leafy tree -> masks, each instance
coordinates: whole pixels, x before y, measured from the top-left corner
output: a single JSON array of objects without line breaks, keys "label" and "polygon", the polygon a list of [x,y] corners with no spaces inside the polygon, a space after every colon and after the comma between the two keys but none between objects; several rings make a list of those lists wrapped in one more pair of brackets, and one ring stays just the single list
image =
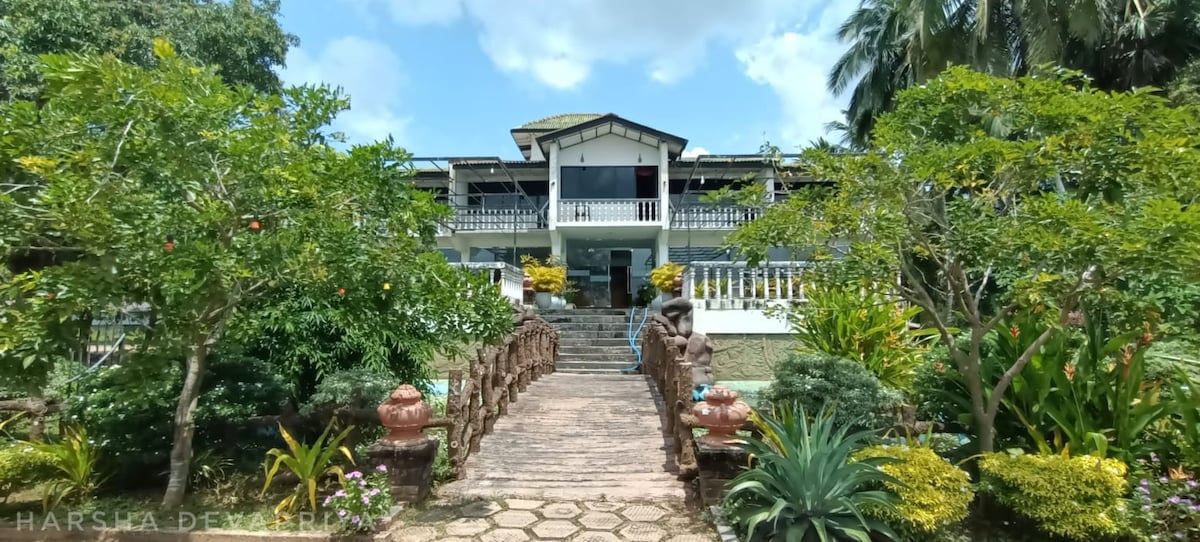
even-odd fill
[{"label": "leafy tree", "polygon": [[163,38],[173,43],[181,55],[201,63],[219,66],[218,72],[229,84],[247,84],[264,91],[278,91],[281,84],[274,69],[283,65],[288,48],[299,42],[295,36],[285,33],[278,24],[279,0],[7,0],[0,4],[0,99],[33,99],[40,95],[41,80],[39,55],[67,53],[112,54],[126,62],[143,66],[154,65],[152,43],[155,38]]},{"label": "leafy tree", "polygon": [[152,70],[132,66],[110,56],[46,56],[42,105],[21,101],[0,106],[4,127],[0,143],[0,164],[9,164],[0,203],[0,251],[5,255],[31,246],[73,254],[71,264],[54,267],[55,281],[21,272],[3,287],[11,298],[54,289],[35,303],[84,305],[144,303],[151,309],[153,329],[145,341],[160,354],[187,357],[176,408],[169,477],[163,505],[179,506],[186,488],[198,398],[209,353],[246,309],[279,292],[297,292],[312,300],[362,313],[353,321],[358,335],[382,334],[387,326],[452,343],[461,339],[493,340],[510,325],[509,308],[495,290],[481,287],[482,277],[466,277],[430,252],[437,222],[449,211],[412,185],[407,154],[387,141],[338,151],[323,130],[336,114],[349,106],[347,100],[328,88],[301,87],[273,95],[225,86],[214,70],[177,57],[170,45],[156,41],[158,60]]},{"label": "leafy tree", "polygon": [[827,86],[836,93],[853,87],[846,120],[853,141],[862,146],[869,137],[877,115],[892,109],[897,92],[933,78],[949,64],[961,64],[998,76],[1026,75],[1042,64],[1052,64],[1082,71],[1092,78],[1099,89],[1124,90],[1146,86],[1163,86],[1173,79],[1175,72],[1200,54],[1200,0],[1125,0],[1117,3],[1099,0],[968,1],[944,0],[866,0],[844,23],[838,35],[850,45],[831,72]]},{"label": "leafy tree", "polygon": [[[809,153],[813,176],[832,182],[833,188],[794,193],[727,239],[751,260],[762,260],[771,246],[786,246],[798,253],[815,250],[813,271],[827,280],[864,280],[891,284],[901,274],[900,295],[923,309],[967,384],[971,404],[970,414],[983,451],[993,449],[995,415],[1012,380],[1083,303],[1124,309],[1125,325],[1163,319],[1166,307],[1146,306],[1141,278],[1153,273],[1155,287],[1184,288],[1200,276],[1200,209],[1193,203],[1200,192],[1200,130],[1195,109],[1170,107],[1163,99],[1144,92],[1107,94],[1062,74],[1007,80],[955,67],[940,78],[901,94],[895,112],[881,116],[873,149],[862,155]],[[1048,326],[1005,367],[998,383],[985,389],[980,373],[980,350],[985,337],[1007,317],[1018,312],[1046,313],[1060,324]]]}]

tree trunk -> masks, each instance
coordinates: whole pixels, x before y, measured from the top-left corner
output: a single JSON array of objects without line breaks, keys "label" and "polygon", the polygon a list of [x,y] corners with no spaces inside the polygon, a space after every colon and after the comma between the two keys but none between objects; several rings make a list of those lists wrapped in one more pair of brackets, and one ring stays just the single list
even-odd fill
[{"label": "tree trunk", "polygon": [[212,337],[206,334],[201,334],[195,338],[187,359],[185,380],[178,401],[174,421],[174,437],[170,456],[169,479],[162,503],[163,508],[171,509],[181,507],[186,492],[193,449],[193,440],[195,428],[195,417],[202,381]]}]

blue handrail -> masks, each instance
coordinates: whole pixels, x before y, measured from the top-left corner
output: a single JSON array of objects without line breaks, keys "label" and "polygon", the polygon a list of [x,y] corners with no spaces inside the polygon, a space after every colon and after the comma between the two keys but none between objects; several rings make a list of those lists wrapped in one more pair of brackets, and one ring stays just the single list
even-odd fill
[{"label": "blue handrail", "polygon": [[633,322],[636,317],[636,306],[630,310],[627,332],[628,342],[636,357],[636,364],[621,371],[623,373],[631,373],[639,370],[642,364],[642,355],[636,340],[640,334],[648,318],[650,311],[648,307],[646,308],[641,322],[635,332],[633,329]]}]

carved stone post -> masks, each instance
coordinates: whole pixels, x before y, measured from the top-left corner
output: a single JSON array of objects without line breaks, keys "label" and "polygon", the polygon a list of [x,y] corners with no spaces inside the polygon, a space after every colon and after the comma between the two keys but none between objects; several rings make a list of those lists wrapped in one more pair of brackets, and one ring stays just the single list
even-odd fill
[{"label": "carved stone post", "polygon": [[433,480],[433,466],[439,444],[438,439],[432,439],[423,434],[422,429],[429,421],[433,410],[422,399],[421,393],[411,385],[403,385],[394,390],[389,399],[378,407],[381,423],[389,432],[367,450],[373,466],[386,466],[391,495],[398,501],[419,502],[429,496]]},{"label": "carved stone post", "polygon": [[749,415],[750,407],[739,399],[739,393],[717,384],[704,395],[704,400],[694,406],[693,413],[698,425],[704,427],[709,431],[697,442],[697,461],[699,472],[699,491],[701,500],[705,506],[720,504],[724,496],[727,482],[735,477],[747,463],[748,455],[744,450],[731,445],[734,435],[743,425]]}]

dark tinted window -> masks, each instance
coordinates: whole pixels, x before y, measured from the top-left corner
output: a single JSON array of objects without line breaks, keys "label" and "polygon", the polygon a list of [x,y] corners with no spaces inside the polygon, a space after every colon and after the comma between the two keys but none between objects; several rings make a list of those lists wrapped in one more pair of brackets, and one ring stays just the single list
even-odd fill
[{"label": "dark tinted window", "polygon": [[617,199],[658,198],[657,166],[618,167],[606,166],[561,167],[561,198],[566,199]]}]

